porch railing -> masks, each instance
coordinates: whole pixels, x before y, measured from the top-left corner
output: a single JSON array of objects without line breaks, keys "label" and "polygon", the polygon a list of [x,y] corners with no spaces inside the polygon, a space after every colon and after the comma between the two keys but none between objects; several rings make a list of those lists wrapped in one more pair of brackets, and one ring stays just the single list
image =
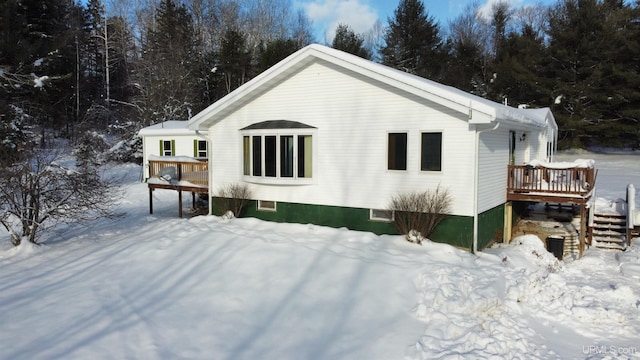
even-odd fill
[{"label": "porch railing", "polygon": [[560,169],[544,167],[535,167],[528,165],[508,165],[508,180],[507,191],[515,193],[544,193],[574,195],[587,195],[594,188],[596,175],[595,169],[587,167],[583,168],[566,168]]},{"label": "porch railing", "polygon": [[208,163],[207,159],[194,159],[193,161],[155,160],[149,160],[149,174],[150,178],[158,177],[158,175],[165,175],[164,179],[169,182],[174,181],[185,181],[193,184],[202,185],[208,185]]}]

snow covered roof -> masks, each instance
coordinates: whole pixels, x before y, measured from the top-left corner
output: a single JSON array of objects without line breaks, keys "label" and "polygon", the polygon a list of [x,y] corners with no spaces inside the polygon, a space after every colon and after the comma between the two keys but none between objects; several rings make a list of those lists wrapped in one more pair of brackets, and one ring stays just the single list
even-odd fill
[{"label": "snow covered roof", "polygon": [[331,48],[316,44],[312,44],[294,53],[194,116],[189,122],[190,129],[205,129],[221,120],[224,116],[241,107],[264,92],[270,87],[311,63],[319,61],[325,61],[353,72],[376,80],[467,115],[471,124],[490,124],[497,120],[517,124],[525,127],[548,128],[558,129],[554,118],[549,108],[537,109],[521,109],[505,105],[471,94],[450,86],[445,85],[380,64]]},{"label": "snow covered roof", "polygon": [[149,126],[144,128],[139,131],[139,136],[147,136],[170,135],[195,135],[197,131],[188,127],[189,122],[185,121],[171,120]]}]

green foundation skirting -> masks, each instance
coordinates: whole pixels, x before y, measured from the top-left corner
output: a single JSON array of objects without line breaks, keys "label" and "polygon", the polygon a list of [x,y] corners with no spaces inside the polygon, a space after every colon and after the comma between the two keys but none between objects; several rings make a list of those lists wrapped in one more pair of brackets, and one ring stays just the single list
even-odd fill
[{"label": "green foundation skirting", "polygon": [[502,242],[504,229],[504,215],[505,207],[504,204],[479,214],[478,231],[478,249],[481,250],[485,248],[493,242]]},{"label": "green foundation skirting", "polygon": [[[309,223],[337,228],[344,227],[353,230],[372,232],[376,234],[400,234],[391,222],[370,220],[370,209],[279,202],[276,205],[276,211],[258,210],[257,201],[251,200],[242,212],[241,217],[253,217],[267,221],[297,223],[305,224]],[[440,223],[431,236],[431,240],[471,250],[473,237],[473,217],[449,215]],[[501,205],[480,215],[478,248],[481,249],[485,247],[495,239],[498,233],[501,234],[503,227],[503,217],[504,207]],[[212,213],[219,216],[224,214],[227,210],[226,199],[217,197],[212,197]]]}]

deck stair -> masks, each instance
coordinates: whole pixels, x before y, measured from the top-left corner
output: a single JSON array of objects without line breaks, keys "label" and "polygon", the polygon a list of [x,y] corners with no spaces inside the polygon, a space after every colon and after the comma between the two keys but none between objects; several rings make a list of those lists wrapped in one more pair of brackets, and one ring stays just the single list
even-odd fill
[{"label": "deck stair", "polygon": [[626,215],[618,214],[595,213],[594,215],[592,224],[590,228],[590,235],[591,245],[600,248],[618,250],[626,250],[628,242],[627,241],[627,220]]}]

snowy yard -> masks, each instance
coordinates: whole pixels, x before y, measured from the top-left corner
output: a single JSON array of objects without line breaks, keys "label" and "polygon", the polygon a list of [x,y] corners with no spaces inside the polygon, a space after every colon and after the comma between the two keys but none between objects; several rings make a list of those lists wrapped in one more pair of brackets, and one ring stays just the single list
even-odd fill
[{"label": "snowy yard", "polygon": [[[147,185],[138,183],[140,167],[126,164],[114,170],[129,174],[123,188],[126,193],[120,203],[121,219],[97,221],[85,227],[61,228],[48,236],[44,245],[11,248],[7,234],[0,231],[0,359],[386,359],[491,358],[551,359],[640,357],[640,241],[636,240],[626,253],[589,248],[582,260],[562,263],[545,250],[541,241],[531,235],[518,238],[510,245],[501,245],[476,255],[445,245],[427,242],[422,246],[406,243],[401,236],[385,236],[309,225],[269,223],[250,218],[226,220],[211,215],[178,220],[175,191],[155,191],[153,216],[148,215]],[[599,171],[597,184],[599,204],[606,206],[623,196],[628,182],[640,187],[640,155],[562,154],[558,160],[593,158]]]}]

